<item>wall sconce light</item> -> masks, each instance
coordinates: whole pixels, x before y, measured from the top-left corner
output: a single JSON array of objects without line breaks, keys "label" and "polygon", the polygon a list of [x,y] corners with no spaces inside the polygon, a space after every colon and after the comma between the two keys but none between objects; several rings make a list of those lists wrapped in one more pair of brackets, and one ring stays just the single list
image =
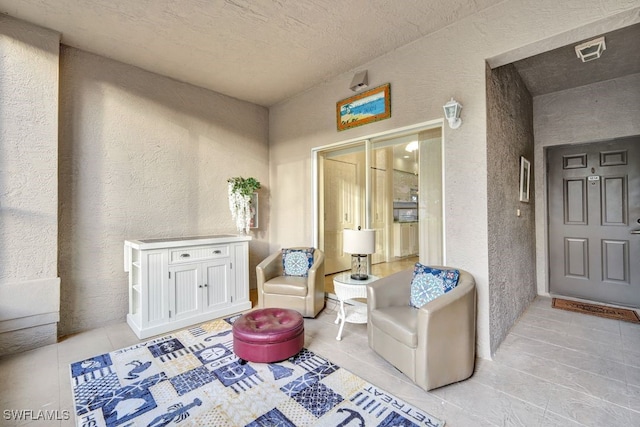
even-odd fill
[{"label": "wall sconce light", "polygon": [[606,48],[605,37],[599,37],[599,38],[586,42],[574,47],[578,58],[585,62],[600,58],[600,57]]},{"label": "wall sconce light", "polygon": [[462,122],[460,117],[460,113],[462,108],[462,105],[456,101],[452,97],[451,100],[443,106],[445,117],[448,121],[449,125],[451,129],[455,129],[459,128]]},{"label": "wall sconce light", "polygon": [[368,77],[367,70],[365,70],[355,74],[352,80],[350,85],[350,89],[355,92],[356,92],[367,87],[368,87]]}]

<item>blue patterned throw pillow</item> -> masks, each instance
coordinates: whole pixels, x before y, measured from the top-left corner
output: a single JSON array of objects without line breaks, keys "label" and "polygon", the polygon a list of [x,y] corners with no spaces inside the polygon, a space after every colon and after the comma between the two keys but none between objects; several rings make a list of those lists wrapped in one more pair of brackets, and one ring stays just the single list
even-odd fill
[{"label": "blue patterned throw pillow", "polygon": [[442,272],[444,288],[444,293],[448,292],[457,286],[459,277],[459,270],[444,270]]},{"label": "blue patterned throw pillow", "polygon": [[314,248],[307,248],[303,249],[282,249],[282,257],[284,276],[292,276],[307,277],[309,268],[313,265],[314,259],[313,257],[314,253]]},{"label": "blue patterned throw pillow", "polygon": [[416,263],[414,267],[413,277],[411,285],[410,305],[415,308],[418,308],[456,287],[459,276],[459,270],[444,270],[432,268]]}]

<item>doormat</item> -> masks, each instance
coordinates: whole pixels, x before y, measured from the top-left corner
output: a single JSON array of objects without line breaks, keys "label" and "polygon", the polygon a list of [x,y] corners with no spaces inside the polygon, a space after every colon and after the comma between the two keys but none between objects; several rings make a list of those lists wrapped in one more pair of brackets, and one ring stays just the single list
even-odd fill
[{"label": "doormat", "polygon": [[241,363],[233,351],[232,318],[207,323],[122,349],[89,358],[70,365],[77,426],[172,426],[189,427],[212,426],[220,427],[243,426],[251,427],[268,426],[373,426],[442,427],[445,423],[422,410],[409,404],[322,357],[306,349],[289,359],[278,363]]},{"label": "doormat", "polygon": [[636,311],[629,309],[618,308],[569,300],[557,298],[553,298],[552,303],[552,307],[555,308],[607,318],[617,320],[625,321],[633,323],[640,323],[640,317]]}]

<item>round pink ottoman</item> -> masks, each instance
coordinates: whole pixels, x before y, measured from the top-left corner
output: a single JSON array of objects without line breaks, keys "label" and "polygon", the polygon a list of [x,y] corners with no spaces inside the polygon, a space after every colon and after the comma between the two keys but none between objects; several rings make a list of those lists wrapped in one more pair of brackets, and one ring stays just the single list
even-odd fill
[{"label": "round pink ottoman", "polygon": [[304,347],[304,324],[302,315],[294,310],[278,308],[263,308],[247,313],[238,318],[233,324],[232,330],[233,334],[233,345],[234,353],[243,361],[248,361],[264,363],[268,363],[285,360],[296,354]]}]

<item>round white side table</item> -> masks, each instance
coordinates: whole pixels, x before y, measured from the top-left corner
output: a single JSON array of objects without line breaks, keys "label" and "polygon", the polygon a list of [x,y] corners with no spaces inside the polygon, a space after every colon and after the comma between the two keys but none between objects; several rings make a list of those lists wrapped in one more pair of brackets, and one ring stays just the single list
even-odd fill
[{"label": "round white side table", "polygon": [[355,280],[350,278],[351,272],[346,272],[335,276],[333,280],[334,290],[335,294],[340,302],[340,306],[334,324],[340,324],[336,340],[341,340],[345,322],[362,324],[367,322],[367,306],[356,301],[355,304],[348,304],[345,308],[345,302],[356,298],[367,298],[366,285],[380,278],[373,275],[369,275],[367,280]]}]

